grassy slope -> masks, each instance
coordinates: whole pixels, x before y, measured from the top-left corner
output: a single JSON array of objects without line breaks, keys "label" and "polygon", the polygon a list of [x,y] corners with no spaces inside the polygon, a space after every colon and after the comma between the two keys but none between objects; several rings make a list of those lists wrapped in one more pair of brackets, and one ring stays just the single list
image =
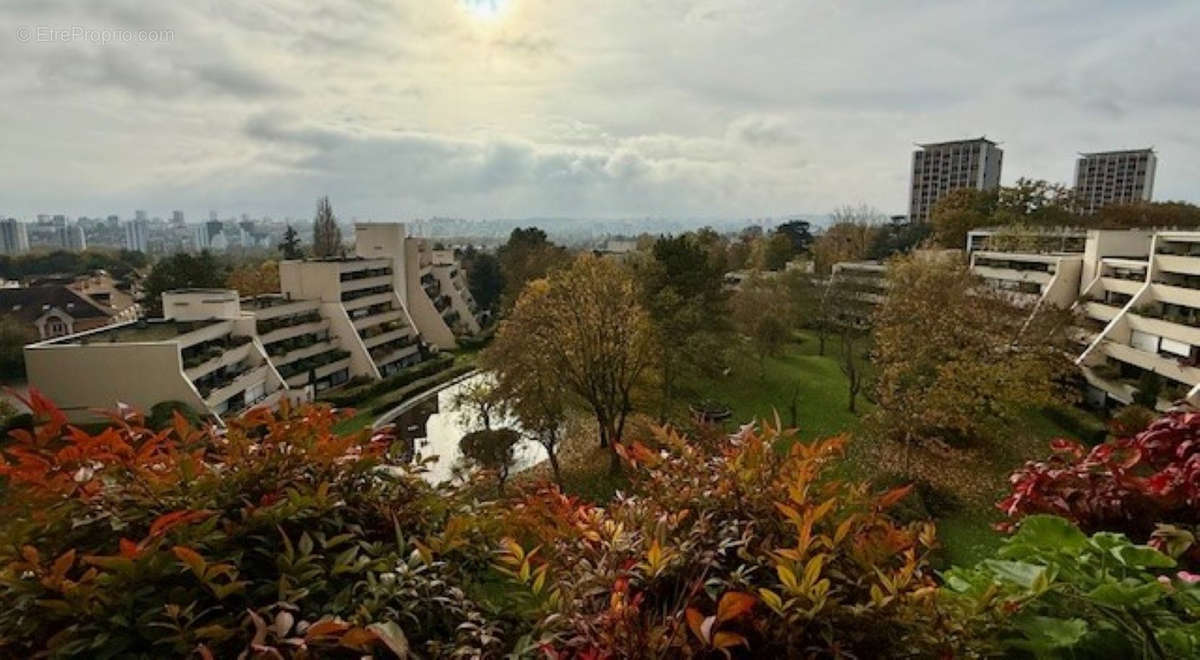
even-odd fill
[{"label": "grassy slope", "polygon": [[[772,419],[776,409],[784,426],[791,424],[789,408],[793,387],[800,386],[798,425],[802,441],[860,429],[860,415],[870,410],[871,405],[860,397],[858,416],[847,411],[847,382],[838,365],[836,338],[827,343],[825,356],[818,355],[818,342],[813,335],[800,333],[795,343],[789,344],[781,355],[767,360],[765,378],[760,379],[756,357],[746,350],[730,375],[710,380],[689,382],[680,387],[682,401],[676,414],[686,414],[686,402],[710,398],[728,405],[734,412],[733,420]],[[992,504],[1005,492],[1007,474],[1027,459],[1047,456],[1050,438],[1072,435],[1038,411],[1028,411],[1013,424],[1007,439],[981,452],[978,460],[966,467],[983,485],[983,494],[965,498],[955,510],[937,521],[944,546],[943,557],[946,563],[966,564],[984,556],[999,544],[1000,536],[990,528],[1001,516]],[[851,477],[870,478],[887,472],[890,467],[865,456],[854,448],[873,440],[860,434],[852,444],[844,472]]]}]

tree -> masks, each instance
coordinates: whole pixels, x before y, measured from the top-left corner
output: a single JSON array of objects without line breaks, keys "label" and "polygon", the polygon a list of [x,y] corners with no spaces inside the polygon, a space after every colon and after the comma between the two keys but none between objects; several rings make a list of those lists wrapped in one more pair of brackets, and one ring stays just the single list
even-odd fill
[{"label": "tree", "polygon": [[848,383],[848,412],[857,413],[856,404],[857,398],[865,383],[867,374],[866,369],[865,344],[868,335],[848,324],[843,326],[840,335],[840,343],[839,366]]},{"label": "tree", "polygon": [[515,430],[506,428],[498,429],[484,429],[468,433],[460,441],[460,447],[464,456],[479,468],[495,472],[497,479],[498,493],[503,497],[504,487],[515,459],[515,448],[521,437]]},{"label": "tree", "polygon": [[242,297],[254,297],[271,293],[278,293],[281,289],[278,266],[278,262],[270,259],[257,264],[244,264],[233,269],[226,282],[227,287],[238,291]]},{"label": "tree", "polygon": [[1190,203],[1179,201],[1168,201],[1164,202],[1142,202],[1110,205],[1102,207],[1090,219],[1093,226],[1104,229],[1147,228],[1158,227],[1193,228],[1200,226],[1200,207]]},{"label": "tree", "polygon": [[506,412],[506,401],[500,394],[500,390],[494,383],[483,380],[474,380],[461,387],[454,397],[453,406],[468,416],[472,425],[481,425],[484,430],[491,430],[493,420],[497,417],[503,417]]},{"label": "tree", "polygon": [[934,206],[930,216],[935,241],[943,248],[956,249],[964,249],[968,231],[993,224],[992,217],[996,209],[998,194],[996,190],[986,191],[971,188],[959,188],[943,195]]},{"label": "tree", "polygon": [[776,355],[790,337],[791,329],[789,322],[790,312],[786,291],[777,281],[755,275],[745,281],[733,299],[734,319],[739,332],[749,339],[757,357],[760,379],[765,379],[765,361],[767,357]]},{"label": "tree", "polygon": [[888,270],[889,294],[876,311],[873,345],[877,377],[875,418],[881,431],[908,444],[929,440],[986,437],[1022,407],[1062,403],[1070,398],[1066,376],[1074,371],[1067,349],[1071,315],[1050,305],[1038,307],[1031,316],[1029,309],[1015,305],[1007,292],[988,287],[962,264],[952,260],[909,256],[893,259]]},{"label": "tree", "polygon": [[932,228],[928,222],[910,222],[906,218],[899,220],[895,220],[879,228],[875,235],[866,257],[872,260],[884,260],[896,254],[905,254],[920,246],[932,235]]},{"label": "tree", "polygon": [[816,271],[823,274],[829,273],[833,264],[844,261],[858,261],[866,258],[884,217],[878,210],[866,205],[842,206],[832,213],[833,223],[814,240],[812,250]]},{"label": "tree", "polygon": [[512,231],[508,240],[497,252],[503,284],[503,294],[502,303],[504,308],[510,308],[520,296],[527,283],[533,280],[544,277],[552,270],[567,263],[568,257],[566,249],[549,241],[545,232],[537,227],[517,228]]},{"label": "tree", "polygon": [[[643,379],[654,358],[654,333],[650,320],[640,301],[641,295],[631,274],[616,261],[585,254],[576,258],[568,268],[552,271],[548,277],[531,282],[520,296],[508,319],[501,323],[494,343],[505,348],[487,349],[508,352],[523,350],[542,356],[537,365],[545,370],[540,377],[578,398],[594,414],[598,427],[601,445],[612,449],[610,469],[617,472],[620,466],[616,451],[622,440],[627,417],[633,410],[632,391]],[[509,378],[511,369],[523,369],[525,365],[499,363],[500,379]]]},{"label": "tree", "polygon": [[473,246],[469,246],[462,252],[460,261],[467,274],[467,282],[469,290],[477,304],[483,309],[494,309],[499,301],[504,288],[504,283],[499,260],[493,252],[478,250]]},{"label": "tree", "polygon": [[330,257],[340,255],[343,249],[341,231],[333,212],[329,199],[327,196],[319,198],[313,226],[313,256],[319,258]]},{"label": "tree", "polygon": [[713,358],[720,355],[724,337],[730,328],[726,320],[726,295],[723,288],[723,271],[714,263],[710,253],[693,233],[659,238],[650,245],[648,250],[629,261],[643,293],[643,305],[649,314],[654,325],[659,357],[657,362],[661,395],[660,418],[665,419],[674,400],[675,384],[681,374],[691,371],[711,371],[720,361]]},{"label": "tree", "polygon": [[32,328],[18,321],[14,317],[0,317],[0,377],[7,381],[23,381],[26,376],[23,350],[24,346],[38,339]]},{"label": "tree", "polygon": [[300,259],[304,256],[300,245],[300,241],[298,233],[290,224],[287,224],[284,236],[278,247],[284,259],[293,260]]},{"label": "tree", "polygon": [[798,254],[807,253],[810,249],[814,239],[811,230],[811,224],[806,221],[795,219],[784,223],[776,227],[776,233],[784,235],[788,237],[791,243],[793,253]]},{"label": "tree", "polygon": [[220,265],[212,254],[206,250],[195,256],[187,253],[176,253],[157,262],[144,282],[143,305],[151,316],[162,316],[161,295],[167,291],[188,288],[222,288],[226,286],[226,269]]},{"label": "tree", "polygon": [[544,447],[556,481],[561,487],[563,483],[557,451],[566,417],[567,397],[554,381],[543,377],[552,371],[552,366],[546,360],[547,356],[528,350],[524,338],[510,333],[495,340],[480,356],[480,366],[496,378],[489,394],[504,407],[506,411],[514,416],[521,430]]},{"label": "tree", "polygon": [[1073,191],[1063,184],[1053,183],[1043,180],[1035,180],[1022,177],[1013,185],[999,188],[996,194],[996,210],[991,223],[998,225],[1021,223],[1043,226],[1068,226],[1078,224],[1078,219],[1072,211],[1073,201]]},{"label": "tree", "polygon": [[780,232],[772,233],[765,245],[764,260],[764,268],[773,271],[783,270],[796,253],[792,239],[788,236]]}]

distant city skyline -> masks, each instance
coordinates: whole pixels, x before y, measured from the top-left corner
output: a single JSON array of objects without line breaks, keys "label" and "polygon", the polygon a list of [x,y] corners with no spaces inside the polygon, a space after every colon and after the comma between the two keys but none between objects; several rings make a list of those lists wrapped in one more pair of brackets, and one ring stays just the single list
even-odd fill
[{"label": "distant city skyline", "polygon": [[[485,2],[396,0],[382,3],[285,0],[256,4],[190,1],[152,4],[105,0],[91,3],[21,2],[0,5],[0,89],[11,102],[0,107],[7,148],[0,153],[2,214],[28,218],[44,212],[84,215],[136,208],[166,219],[176,209],[195,222],[213,208],[276,217],[310,217],[315,198],[328,194],[342,219],[573,217],[755,217],[826,213],[841,204],[865,202],[889,214],[907,211],[912,144],[988,135],[1005,151],[1002,185],[1026,177],[1072,183],[1077,152],[1155,147],[1159,160],[1154,199],[1200,200],[1200,113],[1193,35],[1200,30],[1200,3],[1137,4],[1072,0],[1053,3],[844,3],[611,0],[582,12],[575,3],[529,0]],[[64,25],[172,30],[171,39],[158,43],[20,42],[19,27]]]}]

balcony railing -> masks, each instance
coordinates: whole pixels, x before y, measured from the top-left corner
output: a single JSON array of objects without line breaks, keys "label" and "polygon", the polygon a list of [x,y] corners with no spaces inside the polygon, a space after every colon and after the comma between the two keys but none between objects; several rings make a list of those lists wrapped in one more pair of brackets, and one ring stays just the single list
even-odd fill
[{"label": "balcony railing", "polygon": [[349,271],[341,273],[339,278],[341,282],[346,282],[375,277],[390,276],[393,274],[393,269],[388,266],[383,268],[378,268],[355,271]]},{"label": "balcony railing", "polygon": [[242,335],[226,335],[226,336],[194,345],[182,350],[183,365],[185,369],[192,369],[212,360],[218,359],[228,351],[246,344],[252,341],[251,337]]},{"label": "balcony railing", "polygon": [[338,348],[279,367],[280,376],[286,380],[298,375],[350,357],[350,352]]},{"label": "balcony railing", "polygon": [[281,328],[315,322],[321,319],[320,313],[315,310],[303,313],[256,321],[256,330],[259,335],[265,335]]},{"label": "balcony railing", "polygon": [[370,296],[393,292],[390,284],[382,285],[364,288],[351,291],[346,291],[341,294],[341,302],[347,302]]}]

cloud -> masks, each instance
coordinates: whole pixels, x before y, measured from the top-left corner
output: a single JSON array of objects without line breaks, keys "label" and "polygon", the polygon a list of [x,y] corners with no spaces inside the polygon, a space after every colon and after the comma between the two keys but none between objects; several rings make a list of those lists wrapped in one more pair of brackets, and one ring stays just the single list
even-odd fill
[{"label": "cloud", "polygon": [[3,213],[104,213],[136,208],[180,208],[201,217],[210,205],[239,205],[276,215],[308,215],[313,196],[326,191],[350,214],[363,217],[575,215],[762,215],[825,212],[839,204],[865,202],[888,211],[904,209],[912,141],[987,134],[1005,142],[1005,182],[1024,176],[1067,180],[1076,151],[1154,144],[1161,151],[1156,194],[1164,198],[1200,198],[1200,85],[1200,62],[1193,55],[1200,3],[1168,2],[1145,6],[1065,0],[1053,3],[799,3],[789,0],[610,0],[587,7],[556,0],[510,0],[497,18],[472,18],[457,1],[397,0],[190,0],[149,4],[135,0],[13,0],[0,4],[0,26],[45,25],[175,30],[167,44],[24,44],[0,38],[0,93],[17,102],[0,105],[7,142],[1,153]]}]

